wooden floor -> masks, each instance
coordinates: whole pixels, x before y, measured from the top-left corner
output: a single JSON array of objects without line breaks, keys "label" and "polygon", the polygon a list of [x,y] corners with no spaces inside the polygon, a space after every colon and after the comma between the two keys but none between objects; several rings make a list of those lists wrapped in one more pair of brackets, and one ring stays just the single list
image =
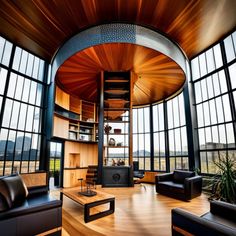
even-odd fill
[{"label": "wooden floor", "polygon": [[65,196],[63,199],[63,231],[62,235],[65,236],[71,235],[72,236],[110,235],[115,236],[126,235],[136,235],[149,236],[153,235],[164,236],[171,235],[171,209],[178,207],[182,208],[199,215],[209,211],[209,203],[205,194],[202,195],[188,202],[181,201],[158,194],[155,191],[154,185],[146,184],[136,184],[134,188],[102,188],[98,190],[115,195],[115,214],[110,215],[88,223],[84,223],[83,216],[83,207],[82,207]]}]

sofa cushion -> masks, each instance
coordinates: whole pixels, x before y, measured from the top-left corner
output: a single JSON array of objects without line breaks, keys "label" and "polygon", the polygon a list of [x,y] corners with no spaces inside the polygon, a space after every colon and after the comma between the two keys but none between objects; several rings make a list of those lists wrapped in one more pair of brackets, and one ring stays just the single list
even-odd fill
[{"label": "sofa cushion", "polygon": [[0,192],[4,199],[7,204],[8,208],[12,208],[14,205],[24,201],[28,194],[28,192],[27,188],[24,183],[22,179],[19,175],[16,175],[12,176],[8,176],[0,179]]},{"label": "sofa cushion", "polygon": [[0,213],[0,220],[4,220],[10,218],[19,216],[29,214],[46,210],[54,208],[61,207],[62,205],[62,201],[60,200],[55,199],[52,197],[47,193],[46,194],[36,195],[34,197],[25,199],[23,203],[18,205],[15,206],[17,207],[14,207],[5,212]]},{"label": "sofa cushion", "polygon": [[236,223],[227,219],[224,218],[218,215],[214,214],[213,214],[210,212],[209,212],[205,214],[201,217],[208,220],[214,222],[218,223],[222,225],[225,225],[233,229],[236,229]]},{"label": "sofa cushion", "polygon": [[175,183],[179,183],[183,184],[186,177],[187,178],[194,177],[195,175],[195,173],[191,171],[187,171],[175,170],[173,176],[173,180]]},{"label": "sofa cushion", "polygon": [[171,181],[163,181],[158,183],[158,188],[167,192],[181,193],[182,195],[184,192],[184,185],[182,184],[175,183]]}]

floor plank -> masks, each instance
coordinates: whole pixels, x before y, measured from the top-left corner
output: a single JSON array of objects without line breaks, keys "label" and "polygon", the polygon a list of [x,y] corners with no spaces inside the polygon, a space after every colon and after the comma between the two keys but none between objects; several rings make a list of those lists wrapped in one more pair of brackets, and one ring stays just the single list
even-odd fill
[{"label": "floor plank", "polygon": [[99,190],[115,195],[115,213],[88,223],[84,223],[83,214],[83,207],[66,197],[63,198],[63,228],[68,234],[62,234],[63,236],[72,235],[70,236],[78,235],[85,236],[95,235],[93,236],[106,235],[118,236],[121,235],[138,235],[153,236],[151,235],[167,236],[171,235],[171,209],[178,207],[185,209],[197,215],[203,214],[209,210],[209,203],[206,195],[204,194],[194,199],[190,202],[186,202],[167,197],[156,193],[154,185],[146,184],[136,184],[134,188],[99,188]]}]

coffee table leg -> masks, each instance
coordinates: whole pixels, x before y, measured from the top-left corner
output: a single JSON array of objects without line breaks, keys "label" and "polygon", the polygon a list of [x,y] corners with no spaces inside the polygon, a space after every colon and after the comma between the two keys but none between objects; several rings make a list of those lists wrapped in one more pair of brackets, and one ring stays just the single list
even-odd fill
[{"label": "coffee table leg", "polygon": [[[108,215],[114,213],[115,205],[115,199],[107,199],[109,200],[104,200],[88,204],[85,204],[84,209],[84,219],[85,223],[92,221],[97,219]],[[106,203],[110,203],[109,208],[108,210],[101,212],[98,213],[93,215],[90,215],[90,210],[92,207],[104,204]]]}]

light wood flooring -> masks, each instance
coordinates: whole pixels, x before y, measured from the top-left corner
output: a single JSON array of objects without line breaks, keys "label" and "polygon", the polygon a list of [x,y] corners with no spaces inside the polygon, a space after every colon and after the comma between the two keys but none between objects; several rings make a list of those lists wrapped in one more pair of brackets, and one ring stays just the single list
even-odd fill
[{"label": "light wood flooring", "polygon": [[118,236],[123,235],[127,236],[129,235],[152,236],[150,235],[166,236],[171,235],[171,209],[178,207],[185,209],[197,215],[201,215],[208,211],[209,211],[209,203],[207,197],[207,195],[203,194],[199,197],[192,199],[191,202],[186,202],[167,197],[156,193],[154,185],[146,184],[136,184],[134,188],[99,188],[99,190],[115,195],[115,213],[88,223],[84,223],[83,216],[83,207],[66,197],[63,197],[63,236],[90,236],[107,235]]}]

